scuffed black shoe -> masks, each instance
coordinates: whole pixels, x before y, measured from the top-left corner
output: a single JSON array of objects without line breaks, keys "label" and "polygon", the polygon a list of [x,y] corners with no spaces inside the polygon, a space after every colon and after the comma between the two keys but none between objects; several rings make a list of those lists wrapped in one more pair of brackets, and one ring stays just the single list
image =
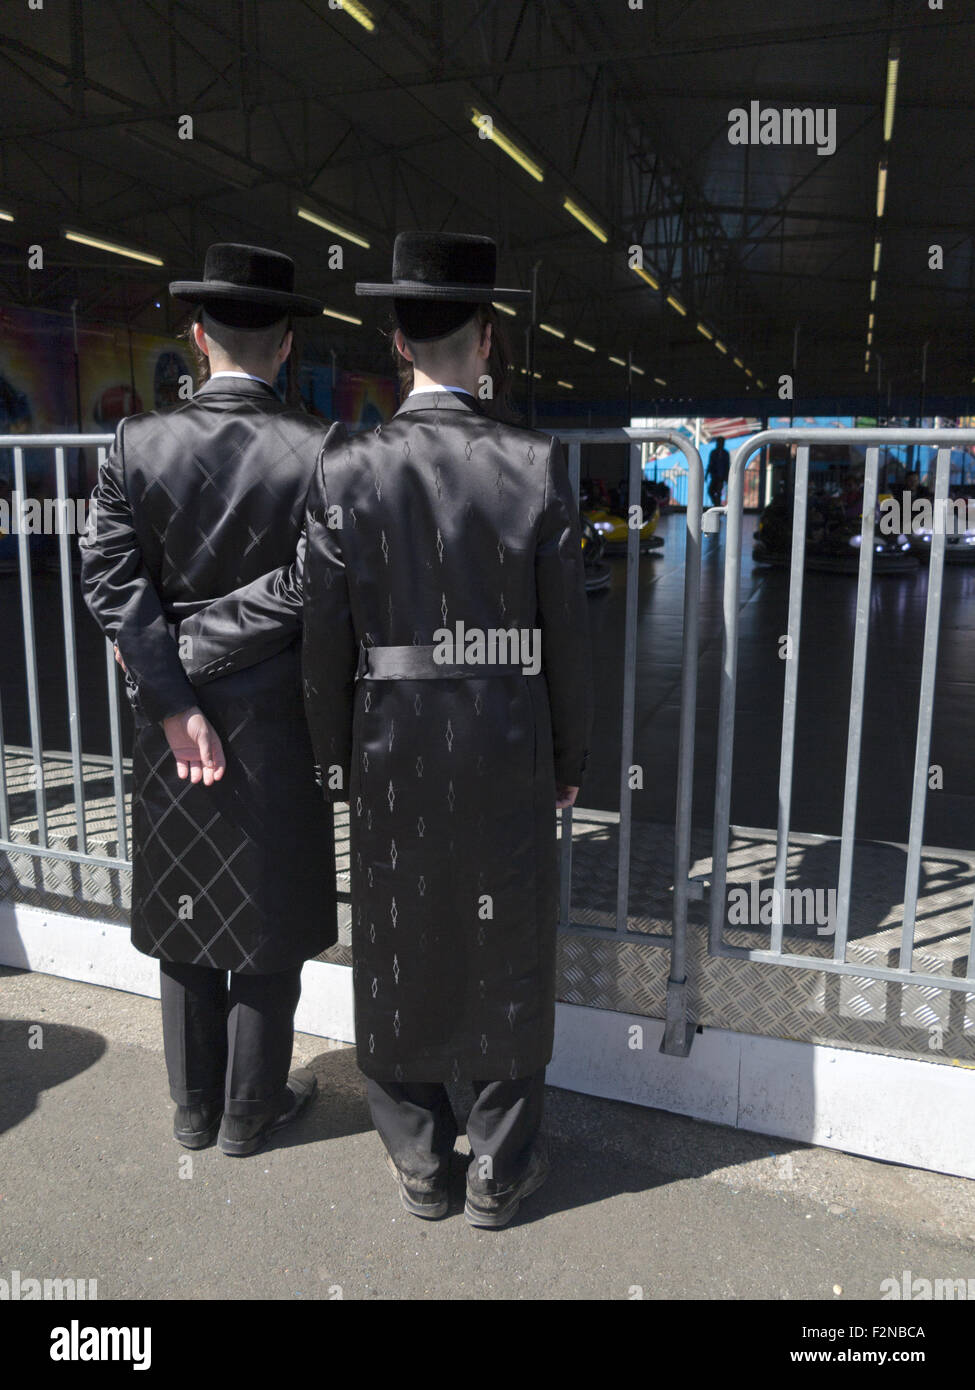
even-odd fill
[{"label": "scuffed black shoe", "polygon": [[533,1153],[526,1172],[518,1182],[500,1192],[491,1194],[473,1186],[469,1176],[464,1213],[468,1223],[475,1227],[496,1229],[506,1226],[518,1211],[521,1201],[539,1188],[547,1178],[550,1166],[547,1156],[543,1151],[536,1149]]},{"label": "scuffed black shoe", "polygon": [[198,1103],[191,1106],[177,1106],[174,1121],[174,1138],[184,1147],[190,1149],[202,1149],[214,1142],[220,1127],[222,1116],[222,1106],[210,1103]]},{"label": "scuffed black shoe", "polygon": [[426,1219],[440,1219],[447,1214],[449,1202],[447,1186],[445,1181],[441,1179],[422,1180],[407,1177],[396,1165],[391,1156],[387,1152],[386,1162],[397,1181],[402,1205],[412,1215]]},{"label": "scuffed black shoe", "polygon": [[271,1134],[296,1119],[317,1091],[317,1077],[308,1069],[298,1069],[289,1076],[287,1084],[287,1096],[284,1108],[274,1115],[234,1116],[224,1115],[219,1134],[218,1141],[220,1151],[229,1156],[247,1156],[256,1152],[266,1141]]}]

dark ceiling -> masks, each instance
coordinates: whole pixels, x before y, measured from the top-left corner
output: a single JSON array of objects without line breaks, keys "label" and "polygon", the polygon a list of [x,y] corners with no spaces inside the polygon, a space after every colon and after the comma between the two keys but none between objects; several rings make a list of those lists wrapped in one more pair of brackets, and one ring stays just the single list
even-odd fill
[{"label": "dark ceiling", "polygon": [[[558,0],[366,0],[374,32],[325,0],[81,0],[6,0],[0,19],[0,207],[16,220],[0,223],[0,298],[111,319],[158,332],[176,323],[164,284],[199,272],[208,242],[232,238],[279,246],[296,256],[301,284],[364,326],[325,320],[314,331],[345,366],[389,370],[376,302],[354,297],[355,279],[387,279],[394,232],[404,226],[487,232],[500,241],[503,283],[528,286],[537,263],[539,319],[568,335],[536,334],[540,393],[592,398],[624,395],[626,370],[608,359],[632,354],[634,397],[770,393],[797,353],[796,387],[803,397],[860,392],[878,377],[901,394],[917,388],[926,342],[929,389],[965,394],[975,374],[973,248],[975,225],[975,7],[952,0],[935,10],[925,0],[788,0],[766,7],[740,0],[590,0],[582,5]],[[836,152],[803,145],[729,143],[729,111],[773,107],[836,108]],[[67,227],[143,249],[164,260],[160,270],[64,240]],[[471,109],[482,111],[544,174],[539,182],[475,127]],[[892,44],[900,57],[893,133],[884,145],[884,103]],[[369,242],[368,250],[296,217],[299,203]],[[606,232],[602,243],[563,208],[568,196]],[[657,292],[627,264],[632,245],[640,246]],[[876,217],[878,165],[887,154],[885,213]],[[26,270],[27,247],[45,250],[44,270]],[[869,298],[877,236],[883,241],[874,302]],[[731,349],[725,356],[696,328],[699,320]],[[876,315],[869,372],[864,360],[870,311]],[[344,267],[329,269],[328,247],[343,244]],[[943,247],[943,268],[929,267],[932,245]],[[179,122],[189,114],[194,138],[179,139]]]}]

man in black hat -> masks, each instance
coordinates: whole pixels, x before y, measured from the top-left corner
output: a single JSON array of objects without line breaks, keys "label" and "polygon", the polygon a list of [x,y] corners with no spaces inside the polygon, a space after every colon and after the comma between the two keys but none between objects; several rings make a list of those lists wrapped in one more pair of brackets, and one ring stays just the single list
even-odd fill
[{"label": "man in black hat", "polygon": [[[586,603],[577,510],[557,439],[498,421],[489,408],[507,384],[495,300],[526,300],[529,293],[495,287],[496,247],[487,237],[407,233],[396,238],[392,284],[357,284],[357,293],[394,299],[397,351],[412,368],[413,387],[390,424],[348,440],[334,434],[324,448],[309,502],[303,563],[258,582],[191,618],[199,680],[222,665],[221,631],[274,623],[294,632],[303,589],[305,706],[319,762],[342,768],[336,799],[350,799],[353,970],[358,1061],[366,1075],[369,1103],[407,1210],[428,1219],[445,1215],[450,1158],[458,1128],[445,1083],[468,1080],[476,1097],[466,1126],[471,1148],[465,1215],[475,1226],[502,1227],[545,1178],[547,1163],[537,1143],[546,1065],[552,1053],[557,916],[556,808],[574,803],[587,757],[591,704]],[[242,639],[231,660],[247,660]]]},{"label": "man in black hat", "polygon": [[248,669],[217,676],[199,692],[184,673],[177,630],[188,614],[295,557],[308,489],[325,432],[320,422],[283,404],[271,386],[291,349],[291,317],[321,314],[321,302],[295,292],[291,258],[262,248],[220,243],[208,249],[203,281],[171,283],[173,296],[201,307],[193,327],[194,344],[209,361],[209,379],[190,402],[174,410],[123,419],[94,491],[90,532],[81,542],[83,591],[88,607],[121,656],[134,714],[132,940],[137,949],[160,960],[164,1044],[172,1097],[176,1103],[175,1138],[187,1148],[203,1148],[216,1137],[224,1154],[249,1155],[308,1101],[317,1083],[309,1071],[288,1076],[302,964],[336,941],[332,813],[316,784],[314,760],[302,711],[299,649],[292,635],[250,632]]}]

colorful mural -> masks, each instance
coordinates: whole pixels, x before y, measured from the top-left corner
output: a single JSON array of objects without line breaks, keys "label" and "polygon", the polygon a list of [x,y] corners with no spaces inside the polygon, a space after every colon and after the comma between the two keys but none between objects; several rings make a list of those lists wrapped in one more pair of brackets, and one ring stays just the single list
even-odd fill
[{"label": "colorful mural", "polygon": [[[192,357],[185,341],[131,331],[122,326],[78,322],[77,329],[69,315],[0,306],[0,433],[74,432],[95,433],[112,432],[125,415],[178,405],[181,378],[194,375]],[[336,387],[330,366],[305,359],[299,371],[299,389],[306,408],[324,420],[340,419],[354,429],[370,428],[390,418],[398,405],[394,379],[354,371],[341,373]],[[94,484],[97,461],[93,450],[70,451],[69,486],[73,495],[86,495]],[[39,496],[53,484],[51,456],[35,452],[27,456],[29,488]],[[13,460],[10,450],[0,450],[0,488],[8,495],[13,484]],[[284,392],[284,372],[277,386]]]},{"label": "colorful mural", "polygon": [[[126,328],[78,323],[77,332],[69,316],[14,308],[0,308],[0,433],[19,433],[56,431],[111,432],[124,415],[177,403],[179,376],[193,373],[186,345],[175,339],[129,332]],[[85,492],[94,484],[95,459],[92,451],[72,452],[69,467],[72,491]],[[28,456],[28,481],[32,488],[42,488],[52,470],[49,457],[34,453]],[[13,464],[10,451],[0,451],[0,487],[11,484]]]}]

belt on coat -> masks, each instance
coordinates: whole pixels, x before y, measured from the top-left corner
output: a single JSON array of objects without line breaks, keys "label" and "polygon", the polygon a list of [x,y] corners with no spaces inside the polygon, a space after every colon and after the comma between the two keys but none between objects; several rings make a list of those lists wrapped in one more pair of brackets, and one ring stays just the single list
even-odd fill
[{"label": "belt on coat", "polygon": [[397,680],[479,678],[525,674],[522,664],[478,663],[441,663],[434,660],[434,654],[438,647],[411,644],[398,646],[376,646],[360,648],[358,668],[356,674],[358,679]]}]

